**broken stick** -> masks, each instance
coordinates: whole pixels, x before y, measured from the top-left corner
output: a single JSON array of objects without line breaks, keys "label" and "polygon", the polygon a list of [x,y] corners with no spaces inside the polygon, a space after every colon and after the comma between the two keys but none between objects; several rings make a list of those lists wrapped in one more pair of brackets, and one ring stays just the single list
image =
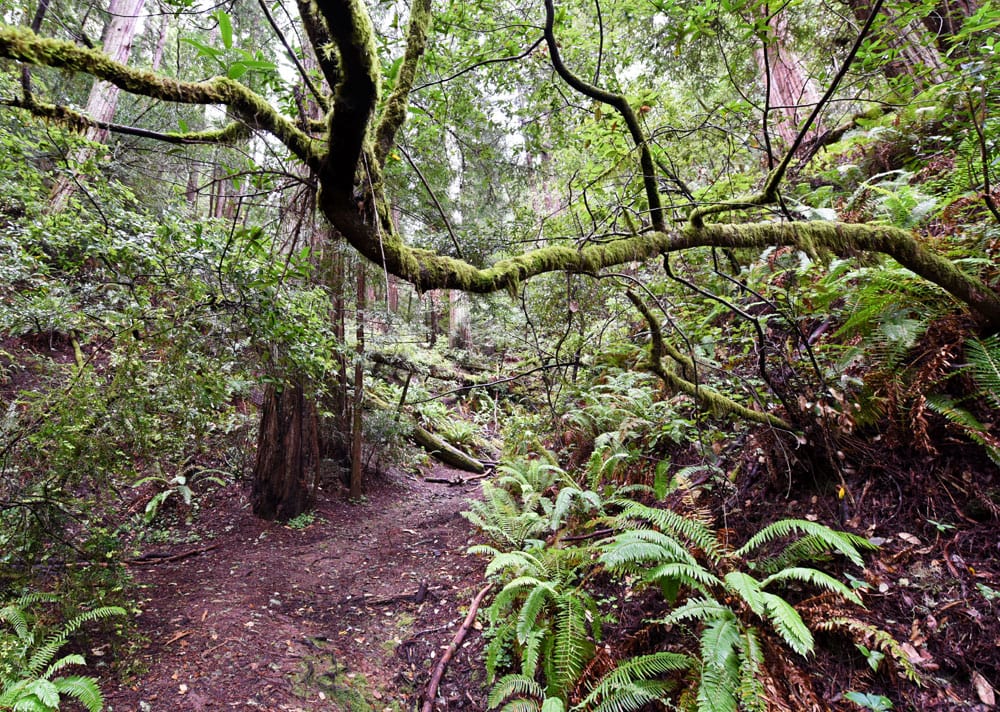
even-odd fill
[{"label": "broken stick", "polygon": [[471,602],[468,614],[439,661],[425,690],[423,704],[420,712],[432,712],[437,691],[447,665],[471,628],[480,604],[492,586],[492,584],[488,584],[479,591]]}]

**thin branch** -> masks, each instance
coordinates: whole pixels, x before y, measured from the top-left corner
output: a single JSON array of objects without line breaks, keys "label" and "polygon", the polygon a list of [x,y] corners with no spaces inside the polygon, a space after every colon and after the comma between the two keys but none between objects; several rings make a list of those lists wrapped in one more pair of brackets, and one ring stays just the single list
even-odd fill
[{"label": "thin branch", "polygon": [[284,47],[288,56],[294,64],[298,71],[304,83],[311,93],[320,107],[324,110],[328,109],[328,105],[326,97],[321,94],[310,78],[306,69],[302,64],[295,53],[282,32],[269,9],[266,0],[258,0],[259,7],[263,12],[267,21]]},{"label": "thin branch", "polygon": [[457,256],[461,259],[465,260],[458,239],[443,207],[440,203],[435,193],[423,173],[416,164],[409,153],[401,146],[397,146],[397,148],[407,161],[418,177],[424,187],[439,213],[456,251]]},{"label": "thin branch", "polygon": [[525,51],[520,54],[496,58],[487,59],[468,66],[446,77],[432,81],[416,86],[412,91],[418,91],[433,86],[449,82],[465,74],[473,71],[484,66],[499,63],[518,61],[528,56],[545,40],[544,35],[533,42]]},{"label": "thin branch", "polygon": [[884,0],[875,0],[869,15],[838,72],[820,100],[815,106],[781,161],[769,174],[761,191],[757,194],[731,201],[695,208],[689,216],[690,226],[697,228],[703,226],[705,216],[753,207],[758,207],[774,203],[777,198],[777,189],[784,177],[791,162],[819,114],[830,101],[833,95],[850,68],[871,28],[875,18],[880,10]]}]

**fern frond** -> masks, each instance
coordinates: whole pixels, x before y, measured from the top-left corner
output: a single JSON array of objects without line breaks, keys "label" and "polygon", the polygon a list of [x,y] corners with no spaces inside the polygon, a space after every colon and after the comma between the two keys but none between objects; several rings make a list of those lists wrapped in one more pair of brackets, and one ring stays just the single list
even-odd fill
[{"label": "fern frond", "polygon": [[517,627],[518,643],[524,644],[535,627],[537,618],[548,600],[556,597],[556,589],[550,584],[540,582],[528,594],[518,616]]},{"label": "fern frond", "polygon": [[34,637],[29,628],[29,623],[25,611],[20,607],[14,604],[10,604],[0,610],[0,620],[8,623],[13,629],[19,640],[26,645],[30,645],[34,643]]},{"label": "fern frond", "polygon": [[776,582],[797,581],[810,584],[838,594],[855,604],[864,608],[863,603],[856,593],[847,586],[826,573],[811,568],[801,567],[792,567],[773,574],[762,581],[760,587],[765,588],[770,584]]},{"label": "fern frond", "polygon": [[994,463],[1000,466],[1000,439],[990,434],[985,426],[969,411],[961,407],[951,398],[941,395],[935,395],[926,397],[926,402],[929,409],[944,417],[963,431],[968,438],[985,449],[987,454]]},{"label": "fern frond", "polygon": [[531,678],[520,674],[509,674],[500,679],[491,690],[487,699],[488,708],[492,709],[497,707],[512,696],[544,698],[544,691],[541,685]]},{"label": "fern frond", "polygon": [[498,667],[502,661],[505,654],[513,643],[516,635],[515,627],[512,621],[506,621],[492,631],[492,637],[485,647],[485,665],[488,681],[495,679]]},{"label": "fern frond", "polygon": [[52,681],[58,692],[62,695],[66,695],[77,700],[81,704],[90,712],[100,712],[103,708],[103,698],[97,684],[92,678],[84,676],[70,676],[56,679]]},{"label": "fern frond", "polygon": [[873,625],[852,617],[839,617],[823,621],[815,625],[817,629],[826,631],[839,630],[845,630],[851,633],[857,641],[866,644],[869,648],[876,649],[888,655],[899,667],[906,678],[920,685],[921,679],[919,674],[900,644],[891,634]]},{"label": "fern frond", "polygon": [[747,558],[750,553],[775,539],[793,535],[799,532],[816,538],[818,542],[824,543],[829,549],[839,552],[860,568],[864,564],[858,548],[875,548],[867,540],[852,534],[837,531],[819,523],[796,519],[782,519],[762,529],[732,554],[737,558]]},{"label": "fern frond", "polygon": [[994,408],[1000,408],[1000,334],[996,334],[982,340],[973,338],[966,341],[966,350],[973,376],[980,389],[980,395],[986,398]]},{"label": "fern frond", "polygon": [[485,574],[488,578],[501,571],[510,570],[516,575],[531,573],[537,574],[543,572],[544,568],[540,560],[529,552],[522,551],[500,552],[487,566]]},{"label": "fern frond", "polygon": [[643,708],[650,703],[663,702],[668,694],[676,687],[671,681],[659,681],[643,680],[626,684],[622,686],[609,689],[599,697],[600,703],[595,706],[588,707],[587,703],[582,703],[573,709],[591,709],[595,712],[634,712]]},{"label": "fern frond", "polygon": [[644,581],[661,583],[667,580],[674,580],[702,592],[706,592],[707,587],[721,586],[723,582],[702,566],[677,562],[664,564],[655,567],[647,572],[643,577]]},{"label": "fern frond", "polygon": [[531,632],[523,644],[520,652],[521,656],[521,669],[523,674],[533,678],[536,674],[541,657],[544,644],[549,637],[550,631],[547,626],[546,628],[536,629]]},{"label": "fern frond", "polygon": [[766,603],[761,591],[762,584],[747,574],[737,571],[731,571],[725,575],[724,579],[727,589],[732,593],[736,593],[757,616],[766,617]]},{"label": "fern frond", "polygon": [[738,676],[729,669],[706,665],[702,668],[696,701],[698,712],[737,712],[737,696]]},{"label": "fern frond", "polygon": [[729,608],[709,598],[696,598],[689,600],[681,606],[675,609],[665,617],[651,621],[664,625],[672,625],[688,620],[704,621],[728,615],[734,615]]},{"label": "fern frond", "polygon": [[40,676],[42,679],[50,679],[57,672],[63,668],[72,665],[85,665],[86,662],[83,656],[79,654],[69,654],[53,662]]},{"label": "fern frond", "polygon": [[767,701],[765,688],[761,678],[761,670],[765,663],[764,653],[756,629],[748,627],[742,632],[739,645],[741,653],[740,658],[738,696],[741,707],[746,712],[767,712]]},{"label": "fern frond", "polygon": [[766,618],[788,646],[804,657],[808,656],[814,648],[814,638],[799,614],[789,603],[779,596],[766,592],[761,592],[767,611]]},{"label": "fern frond", "polygon": [[737,649],[740,639],[740,627],[735,617],[731,615],[712,619],[706,625],[701,635],[700,642],[702,662],[707,665],[721,668],[732,667],[733,661],[737,659]]},{"label": "fern frond", "polygon": [[549,690],[560,696],[572,687],[595,651],[594,645],[587,636],[587,625],[585,609],[576,593],[566,593],[557,600],[558,610],[552,638],[551,661],[549,680]]},{"label": "fern frond", "polygon": [[721,560],[722,553],[714,531],[702,522],[690,517],[686,517],[667,509],[658,509],[635,503],[626,508],[619,517],[625,529],[629,520],[640,519],[648,521],[660,529],[686,539],[691,545],[704,551],[711,561],[716,563]]},{"label": "fern frond", "polygon": [[509,700],[499,712],[540,712],[540,707],[537,701],[530,699],[521,699]]},{"label": "fern frond", "polygon": [[619,534],[601,547],[604,552],[599,561],[610,570],[633,570],[637,564],[668,562],[681,562],[697,566],[697,562],[684,545],[671,535],[648,529],[634,529]]}]

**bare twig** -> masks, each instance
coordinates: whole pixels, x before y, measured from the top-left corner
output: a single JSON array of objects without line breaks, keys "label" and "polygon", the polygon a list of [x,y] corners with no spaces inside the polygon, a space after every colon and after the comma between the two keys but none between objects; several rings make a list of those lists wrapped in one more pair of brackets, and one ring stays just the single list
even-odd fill
[{"label": "bare twig", "polygon": [[425,690],[423,704],[420,712],[432,712],[437,691],[447,665],[470,629],[482,600],[492,587],[492,584],[488,584],[478,592],[472,601],[466,618],[443,654]]}]

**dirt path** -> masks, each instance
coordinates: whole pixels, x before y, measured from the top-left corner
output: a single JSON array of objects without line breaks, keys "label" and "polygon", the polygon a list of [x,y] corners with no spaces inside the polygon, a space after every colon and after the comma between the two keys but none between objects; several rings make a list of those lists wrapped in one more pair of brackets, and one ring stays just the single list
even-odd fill
[{"label": "dirt path", "polygon": [[[140,673],[123,685],[105,684],[107,708],[113,712],[245,709],[280,710],[406,710],[414,708],[442,648],[451,640],[481,579],[483,562],[464,554],[473,534],[460,514],[467,499],[479,491],[475,484],[452,486],[397,476],[372,486],[363,505],[347,504],[342,497],[320,498],[316,522],[302,531],[254,519],[249,512],[245,494],[236,487],[218,494],[202,514],[201,541],[154,548],[157,554],[176,555],[204,547],[208,550],[179,559],[135,564],[132,570],[147,599],[138,621],[139,633],[149,638],[141,650]],[[482,693],[468,682],[476,673],[472,654],[481,637],[473,634],[466,648],[451,662],[436,710],[482,709]],[[433,477],[451,477],[458,474],[439,468]]]}]

